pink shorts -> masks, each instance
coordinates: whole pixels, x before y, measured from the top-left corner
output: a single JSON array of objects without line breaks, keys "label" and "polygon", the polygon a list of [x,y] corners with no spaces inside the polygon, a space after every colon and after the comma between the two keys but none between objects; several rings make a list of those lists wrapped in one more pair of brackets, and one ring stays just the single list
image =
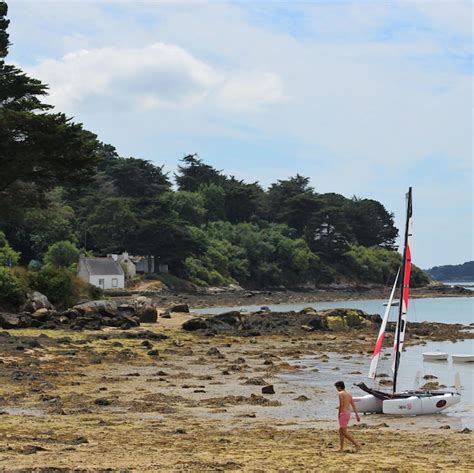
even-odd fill
[{"label": "pink shorts", "polygon": [[347,428],[348,426],[351,415],[351,412],[347,410],[343,411],[339,414],[339,426],[342,428]]}]

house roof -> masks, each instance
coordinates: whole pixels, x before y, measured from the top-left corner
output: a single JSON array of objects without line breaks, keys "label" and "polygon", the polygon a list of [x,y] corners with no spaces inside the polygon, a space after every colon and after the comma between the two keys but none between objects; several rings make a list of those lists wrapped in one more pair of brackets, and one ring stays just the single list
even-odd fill
[{"label": "house roof", "polygon": [[97,276],[102,275],[123,275],[124,273],[122,268],[119,263],[118,263],[111,258],[105,257],[93,257],[91,258],[81,258],[81,260],[87,268],[89,275],[93,275]]}]

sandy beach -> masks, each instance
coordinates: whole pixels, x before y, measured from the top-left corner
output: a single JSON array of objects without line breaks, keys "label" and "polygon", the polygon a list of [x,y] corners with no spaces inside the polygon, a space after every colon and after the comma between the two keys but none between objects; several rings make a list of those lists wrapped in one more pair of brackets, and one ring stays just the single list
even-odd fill
[{"label": "sandy beach", "polygon": [[[179,327],[190,315],[178,314],[127,332],[109,328],[98,332],[70,332],[29,330],[3,331],[0,336],[0,366],[1,380],[0,403],[0,471],[253,471],[257,472],[334,471],[473,471],[472,433],[463,430],[457,419],[446,416],[402,419],[376,415],[363,416],[361,424],[353,427],[354,434],[364,444],[360,453],[336,453],[338,443],[335,402],[316,388],[295,389],[280,375],[300,370],[286,361],[312,355],[325,363],[332,353],[342,352],[349,357],[368,352],[372,347],[372,329],[358,330],[356,339],[351,332],[313,332],[305,335],[248,337],[223,336],[207,337],[183,331]],[[276,394],[262,394],[262,384],[272,384]],[[424,337],[417,337],[412,343],[422,342]]]}]

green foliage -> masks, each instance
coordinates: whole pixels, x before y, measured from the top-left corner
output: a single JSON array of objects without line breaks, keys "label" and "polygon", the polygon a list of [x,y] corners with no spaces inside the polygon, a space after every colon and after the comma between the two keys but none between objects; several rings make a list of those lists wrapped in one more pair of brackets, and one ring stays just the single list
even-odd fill
[{"label": "green foliage", "polygon": [[20,257],[20,253],[15,251],[9,244],[7,240],[4,232],[0,231],[0,267],[5,266],[10,266],[17,265]]},{"label": "green foliage", "polygon": [[168,191],[171,185],[167,175],[163,173],[163,166],[159,167],[154,165],[150,162],[141,159],[131,158],[126,159],[118,157],[113,161],[113,165],[109,167],[108,172],[117,190],[118,195],[128,197],[152,197],[157,194]]},{"label": "green foliage", "polygon": [[204,163],[196,153],[192,155],[187,155],[181,160],[183,164],[178,166],[178,172],[175,176],[176,181],[180,190],[186,191],[195,192],[203,185],[215,184],[217,185],[222,184],[225,178],[221,173],[222,172],[215,169],[211,166]]},{"label": "green foliage", "polygon": [[382,284],[386,284],[393,280],[400,265],[401,257],[399,253],[378,247],[367,248],[362,246],[352,245],[344,255],[346,264],[346,269],[347,273],[356,277],[362,280],[369,281]]},{"label": "green foliage", "polygon": [[171,209],[176,212],[180,218],[189,224],[194,225],[200,225],[205,222],[206,214],[207,212],[204,205],[204,198],[202,194],[197,192],[181,191],[171,192],[167,193],[166,198],[169,201]]},{"label": "green foliage", "polygon": [[204,227],[206,251],[198,258],[190,257],[185,262],[187,276],[198,284],[226,284],[238,282],[250,286],[259,287],[302,284],[312,276],[317,278],[319,258],[311,252],[304,240],[300,238],[293,238],[293,231],[284,225],[268,225],[262,228],[255,224],[244,223],[233,225],[228,222],[213,222]]},{"label": "green foliage", "polygon": [[45,265],[50,265],[57,268],[67,268],[74,264],[78,262],[80,252],[76,246],[72,243],[68,241],[59,241],[50,246],[44,258]]},{"label": "green foliage", "polygon": [[[401,255],[397,252],[378,247],[374,247],[368,248],[360,246],[352,245],[348,251],[344,255],[346,265],[344,271],[349,275],[364,281],[369,281],[381,284],[392,284],[398,269],[401,263]],[[411,268],[410,287],[417,287],[423,286],[429,283],[429,276],[416,266],[412,264]]]},{"label": "green foliage", "polygon": [[19,277],[17,277],[11,269],[4,267],[0,267],[0,305],[4,305],[17,307],[25,301],[26,292]]},{"label": "green foliage", "polygon": [[48,264],[43,266],[38,272],[30,274],[30,287],[46,295],[52,303],[61,307],[69,307],[78,302],[80,293],[79,289],[82,284],[75,276],[75,272],[72,268],[56,267]]}]

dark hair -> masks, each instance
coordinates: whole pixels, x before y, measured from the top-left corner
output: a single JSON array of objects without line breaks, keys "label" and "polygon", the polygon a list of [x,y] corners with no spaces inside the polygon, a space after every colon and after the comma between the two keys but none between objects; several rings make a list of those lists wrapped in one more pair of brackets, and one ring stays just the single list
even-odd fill
[{"label": "dark hair", "polygon": [[343,381],[339,381],[335,383],[335,387],[338,388],[339,388],[343,390],[345,389],[345,385]]}]

